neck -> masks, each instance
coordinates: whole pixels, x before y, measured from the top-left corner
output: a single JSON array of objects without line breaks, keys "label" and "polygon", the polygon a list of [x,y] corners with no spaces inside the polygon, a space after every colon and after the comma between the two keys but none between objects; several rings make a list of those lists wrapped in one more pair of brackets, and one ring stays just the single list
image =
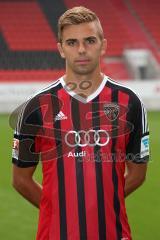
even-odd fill
[{"label": "neck", "polygon": [[78,94],[85,98],[86,97],[92,94],[98,88],[101,83],[103,79],[103,74],[99,71],[93,72],[95,73],[85,74],[74,74],[76,73],[66,71],[66,75],[64,76],[64,80],[67,86],[70,87],[71,85],[69,84],[73,83],[73,86],[77,86],[75,87],[74,87],[73,91]]}]

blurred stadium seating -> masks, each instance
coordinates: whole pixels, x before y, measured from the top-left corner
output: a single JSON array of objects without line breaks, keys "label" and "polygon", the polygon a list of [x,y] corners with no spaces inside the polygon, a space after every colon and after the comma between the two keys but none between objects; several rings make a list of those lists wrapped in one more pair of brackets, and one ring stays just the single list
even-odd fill
[{"label": "blurred stadium seating", "polygon": [[[64,71],[64,63],[58,54],[56,45],[57,39],[57,22],[60,15],[68,8],[75,6],[75,1],[71,0],[44,0],[8,0],[4,1],[0,0],[0,52],[1,56],[0,61],[0,81],[51,81],[62,75]],[[158,12],[160,8],[160,2],[155,0],[151,1],[145,0],[140,1],[128,0],[101,0],[100,5],[98,1],[82,0],[77,0],[76,5],[83,5],[91,9],[97,13],[101,20],[108,43],[108,48],[106,54],[102,60],[102,70],[108,75],[118,80],[128,80],[132,78],[123,55],[125,49],[148,49],[152,52],[156,59],[160,62],[160,56],[159,52],[160,46],[160,35],[159,28],[160,16]]]},{"label": "blurred stadium seating", "polygon": [[152,1],[146,0],[137,1],[131,0],[130,3],[130,5],[133,10],[141,22],[144,26],[144,28],[153,40],[159,49],[160,47],[160,33],[159,29],[160,17],[160,1],[155,1],[157,0]]}]

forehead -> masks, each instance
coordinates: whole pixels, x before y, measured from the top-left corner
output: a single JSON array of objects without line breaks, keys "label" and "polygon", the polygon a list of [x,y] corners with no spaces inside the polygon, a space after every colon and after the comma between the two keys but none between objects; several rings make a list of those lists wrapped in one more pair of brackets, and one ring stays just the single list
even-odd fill
[{"label": "forehead", "polygon": [[95,22],[83,23],[76,25],[72,25],[66,26],[63,30],[62,34],[62,38],[64,41],[68,39],[82,39],[92,36],[94,36],[98,38],[99,37],[99,33],[98,24],[94,21]]}]

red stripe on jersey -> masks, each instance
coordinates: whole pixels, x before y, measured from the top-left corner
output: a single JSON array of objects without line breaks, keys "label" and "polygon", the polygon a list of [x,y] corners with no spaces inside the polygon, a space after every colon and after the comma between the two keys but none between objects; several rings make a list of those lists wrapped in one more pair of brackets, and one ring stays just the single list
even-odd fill
[{"label": "red stripe on jersey", "polygon": [[[63,138],[62,151],[64,153],[63,157],[64,165],[65,187],[66,205],[67,230],[67,239],[74,239],[78,240],[80,239],[79,228],[78,207],[77,191],[76,174],[75,158],[71,156],[68,156],[69,152],[70,152],[74,153],[73,149],[67,146],[64,139],[65,134],[69,131],[74,129],[73,128],[72,123],[70,119],[71,117],[71,99],[70,94],[66,93],[64,89],[61,89],[58,93],[58,98],[62,100],[62,104],[61,111],[67,118],[63,120],[62,118],[61,123],[61,130]],[[67,103],[68,104],[63,104],[63,103]]]},{"label": "red stripe on jersey", "polygon": [[[54,119],[53,113],[53,109],[52,98],[51,94],[46,94],[42,95],[41,95],[39,99],[43,123],[43,128],[41,136],[41,145],[42,161],[50,161],[56,158],[58,156],[53,155],[53,150],[53,148],[56,148],[55,137],[54,139],[53,123]],[[56,151],[54,151],[55,152],[54,154],[56,154]]]},{"label": "red stripe on jersey", "polygon": [[[52,140],[51,138],[51,134],[53,134],[53,111],[52,107],[54,107],[52,103],[52,99],[50,94],[46,94],[48,95],[44,95],[40,96],[40,101],[41,111],[43,119],[43,122],[44,136],[49,136],[50,138],[47,139],[42,137],[42,148],[44,146],[46,147],[40,150],[42,150],[42,159],[43,173],[45,173],[43,176],[43,184],[42,182],[43,187],[41,203],[40,216],[39,226],[38,229],[37,240],[44,240],[49,239],[54,237],[56,240],[60,240],[60,226],[59,207],[58,184],[57,163],[57,159],[55,159],[55,156],[52,160],[50,153],[49,156],[46,151],[52,149],[55,145],[55,140],[53,136],[52,135]],[[44,140],[45,144],[43,144]],[[46,234],[43,233],[46,232]]]},{"label": "red stripe on jersey", "polygon": [[[102,164],[103,178],[104,196],[105,206],[106,226],[106,240],[111,239],[116,239],[116,220],[114,211],[113,202],[114,188],[112,180],[112,161],[111,154],[112,140],[110,137],[109,143],[105,146],[101,147]],[[100,106],[102,117],[101,115],[100,121],[101,129],[107,130],[110,134],[111,133],[112,125],[111,121],[105,116],[104,109],[103,110],[104,104],[110,104],[111,102],[112,89],[105,87],[100,95],[99,94],[99,99],[101,107]]]},{"label": "red stripe on jersey", "polygon": [[119,124],[121,133],[119,134],[118,135],[117,141],[116,144],[116,151],[121,150],[119,151],[120,155],[117,159],[116,166],[116,170],[118,178],[118,192],[120,203],[121,203],[120,208],[120,219],[122,226],[122,237],[127,238],[127,236],[130,240],[131,236],[130,227],[129,228],[128,220],[126,212],[124,194],[124,187],[125,183],[124,179],[125,167],[125,155],[121,155],[121,152],[125,154],[126,144],[125,138],[126,138],[125,132],[127,127],[126,124],[126,119],[128,107],[129,99],[129,95],[123,92],[119,91],[118,94],[118,103],[122,110],[121,116],[119,119]]},{"label": "red stripe on jersey", "polygon": [[[87,231],[87,239],[99,239],[98,222],[98,212],[97,193],[96,176],[94,156],[94,147],[87,146],[83,147],[82,146],[82,151],[86,152],[86,156],[83,157],[83,166],[84,182],[85,202],[86,215]],[[89,129],[93,129],[92,126],[92,104],[90,103],[84,104],[80,102],[79,102],[81,130],[88,131]]]}]

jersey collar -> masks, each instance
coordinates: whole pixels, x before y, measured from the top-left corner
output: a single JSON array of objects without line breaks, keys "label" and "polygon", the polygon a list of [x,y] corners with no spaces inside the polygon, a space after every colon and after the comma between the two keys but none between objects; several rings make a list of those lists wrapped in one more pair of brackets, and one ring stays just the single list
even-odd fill
[{"label": "jersey collar", "polygon": [[84,98],[78,95],[73,91],[69,90],[65,85],[64,77],[62,76],[60,79],[60,81],[63,87],[67,93],[79,101],[81,101],[83,103],[87,103],[91,101],[99,95],[103,89],[108,79],[108,78],[105,74],[101,83],[97,89],[90,95],[86,98]]}]

